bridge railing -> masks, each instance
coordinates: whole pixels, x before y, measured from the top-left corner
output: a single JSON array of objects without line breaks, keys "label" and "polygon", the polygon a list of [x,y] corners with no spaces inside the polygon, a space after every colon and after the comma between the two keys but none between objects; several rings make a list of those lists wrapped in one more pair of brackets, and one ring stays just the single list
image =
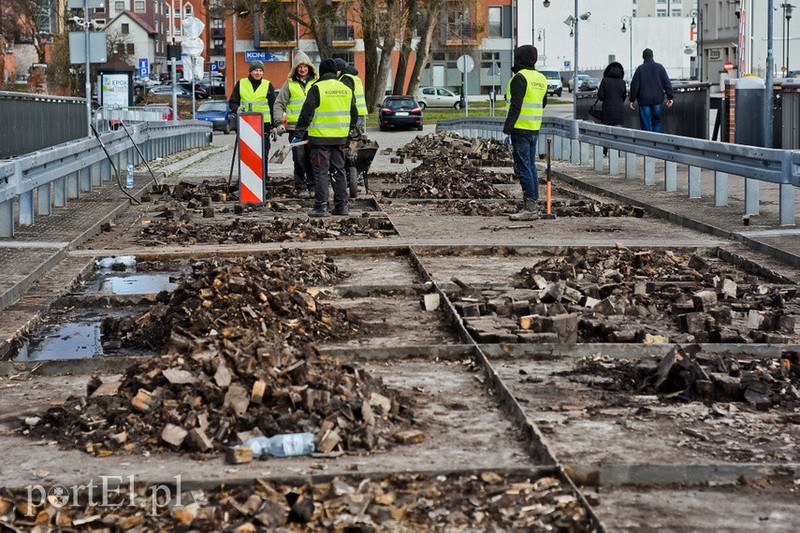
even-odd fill
[{"label": "bridge railing", "polygon": [[[699,198],[701,194],[701,169],[714,172],[714,206],[727,206],[729,174],[744,178],[744,214],[759,214],[759,187],[761,182],[777,184],[779,188],[779,223],[783,226],[794,226],[796,219],[795,195],[800,176],[800,152],[796,151],[756,147],[603,125],[592,122],[545,116],[539,135],[552,139],[552,157],[581,165],[592,164],[595,171],[616,175],[620,173],[620,158],[623,160],[625,177],[631,178],[637,177],[637,155],[644,159],[643,182],[650,187],[656,183],[656,161],[664,161],[664,187],[666,191],[677,191],[677,164],[686,165],[688,169],[688,198]],[[503,118],[499,117],[470,117],[443,121],[437,123],[437,131],[451,131],[467,137],[503,139]],[[539,153],[546,151],[546,142],[538,142]],[[601,154],[604,147],[609,149],[607,159]]]},{"label": "bridge railing", "polygon": [[16,158],[0,162],[0,237],[14,237],[15,206],[19,225],[33,225],[35,216],[46,216],[52,214],[53,208],[66,207],[68,201],[76,199],[115,178],[113,168],[122,173],[130,161],[137,165],[142,162],[139,150],[147,161],[207,145],[211,142],[212,127],[210,123],[201,121],[181,121],[176,122],[154,122],[126,125],[127,132],[122,128],[101,135],[105,151],[97,139],[88,137],[50,147]]}]

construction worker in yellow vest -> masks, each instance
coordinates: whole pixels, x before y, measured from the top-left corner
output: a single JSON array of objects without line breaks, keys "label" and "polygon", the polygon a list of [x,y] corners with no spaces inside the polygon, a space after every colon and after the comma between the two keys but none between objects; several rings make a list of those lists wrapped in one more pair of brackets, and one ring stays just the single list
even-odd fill
[{"label": "construction worker in yellow vest", "polygon": [[270,146],[270,135],[272,124],[272,110],[275,100],[275,90],[270,81],[264,78],[264,66],[262,61],[252,61],[249,66],[249,73],[247,78],[243,78],[237,81],[229,98],[229,108],[231,112],[237,114],[241,112],[259,112],[263,114],[264,128],[263,142],[264,146],[263,163],[263,173],[266,184],[267,178],[267,163]]},{"label": "construction worker in yellow vest", "polygon": [[510,216],[510,220],[534,220],[539,218],[537,201],[539,197],[538,176],[536,165],[538,134],[541,126],[544,107],[547,103],[547,81],[544,75],[534,69],[538,56],[538,51],[533,45],[524,45],[514,49],[514,64],[512,68],[514,75],[507,84],[506,97],[508,105],[508,111],[503,131],[507,136],[503,144],[512,144],[514,173],[521,185],[524,199],[522,209],[517,213]]},{"label": "construction worker in yellow vest", "polygon": [[[281,88],[273,106],[273,126],[278,135],[288,132],[289,138],[295,137],[295,130],[297,121],[308,91],[317,77],[316,69],[307,54],[299,50],[295,55],[287,80]],[[314,180],[311,168],[309,151],[307,145],[292,147],[295,195],[299,197],[313,197],[314,185]]]},{"label": "construction worker in yellow vest", "polygon": [[358,75],[358,71],[354,65],[348,65],[342,58],[336,58],[337,68],[339,72],[340,80],[353,90],[359,117],[357,124],[357,131],[351,132],[351,138],[359,137],[365,130],[365,124],[366,118],[369,114],[366,103],[363,83]]},{"label": "construction worker in yellow vest", "polygon": [[358,116],[353,91],[339,80],[335,61],[329,58],[322,61],[319,66],[320,79],[309,90],[296,125],[295,136],[290,142],[300,142],[305,134],[308,138],[313,172],[315,180],[315,194],[314,207],[308,216],[317,217],[328,216],[329,181],[333,180],[334,200],[333,215],[345,215],[349,214],[348,203],[348,185],[344,167],[344,151],[349,131],[355,126]]}]

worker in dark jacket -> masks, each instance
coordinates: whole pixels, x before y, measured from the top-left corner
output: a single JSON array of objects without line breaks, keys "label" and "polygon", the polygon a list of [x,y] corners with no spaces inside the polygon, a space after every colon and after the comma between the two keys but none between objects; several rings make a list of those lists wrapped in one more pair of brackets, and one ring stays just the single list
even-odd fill
[{"label": "worker in dark jacket", "polygon": [[267,163],[270,146],[270,132],[272,125],[272,110],[275,100],[275,90],[270,81],[264,78],[264,64],[260,61],[254,61],[250,63],[248,77],[237,81],[229,98],[229,108],[232,113],[237,114],[241,112],[261,112],[263,116],[264,128],[263,143],[264,147],[263,162],[263,176],[267,181]]},{"label": "worker in dark jacket", "polygon": [[314,208],[308,216],[317,217],[328,216],[329,180],[333,180],[334,198],[333,215],[348,215],[348,185],[344,168],[344,151],[350,129],[355,126],[358,116],[353,91],[338,79],[337,67],[334,59],[324,59],[319,66],[319,79],[308,92],[295,128],[295,137],[291,142],[299,142],[303,135],[307,135],[310,147],[311,162],[315,181],[315,197]]},{"label": "worker in dark jacket", "polygon": [[630,108],[635,110],[638,104],[641,129],[656,132],[662,132],[662,108],[665,94],[667,108],[671,108],[673,101],[673,93],[670,79],[663,65],[654,61],[652,49],[646,48],[643,52],[643,63],[637,68],[631,81],[630,96]]},{"label": "worker in dark jacket", "polygon": [[354,65],[348,64],[343,59],[337,58],[336,60],[339,73],[339,79],[353,90],[359,117],[357,127],[357,132],[352,132],[351,137],[357,137],[364,133],[366,117],[369,115],[366,103],[363,83],[358,75],[358,71]]},{"label": "worker in dark jacket", "polygon": [[503,131],[507,136],[505,143],[511,142],[512,148],[514,173],[521,185],[524,199],[522,209],[517,213],[510,216],[510,220],[534,220],[539,217],[537,201],[539,197],[538,176],[536,165],[538,134],[541,126],[544,107],[547,103],[547,81],[544,75],[534,69],[538,56],[538,51],[533,45],[524,45],[514,49],[514,64],[512,68],[514,76],[509,80],[506,91],[506,97],[508,101],[508,112]]},{"label": "worker in dark jacket", "polygon": [[[615,126],[623,126],[625,119],[625,108],[624,103],[627,96],[627,88],[624,79],[624,67],[618,62],[614,61],[609,64],[604,71],[602,80],[598,88],[597,98],[602,102],[601,117],[601,122],[606,125]],[[606,155],[608,150],[605,146],[602,153]]]}]

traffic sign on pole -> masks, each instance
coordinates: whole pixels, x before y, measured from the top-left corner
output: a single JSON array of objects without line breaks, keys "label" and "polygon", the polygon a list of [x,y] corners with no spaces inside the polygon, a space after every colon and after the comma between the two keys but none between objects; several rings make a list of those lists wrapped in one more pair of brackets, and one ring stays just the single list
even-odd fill
[{"label": "traffic sign on pole", "polygon": [[732,62],[730,61],[726,61],[725,63],[724,61],[723,67],[725,70],[729,72],[733,70],[734,67]]},{"label": "traffic sign on pole", "polygon": [[263,136],[265,135],[263,117],[262,113],[240,113],[239,118],[238,130],[239,134],[239,166],[240,188],[240,203],[248,204],[264,205],[266,196],[264,162],[265,158]]},{"label": "traffic sign on pole", "polygon": [[149,62],[147,58],[140,58],[138,62],[139,68],[139,77],[144,78],[149,77]]}]

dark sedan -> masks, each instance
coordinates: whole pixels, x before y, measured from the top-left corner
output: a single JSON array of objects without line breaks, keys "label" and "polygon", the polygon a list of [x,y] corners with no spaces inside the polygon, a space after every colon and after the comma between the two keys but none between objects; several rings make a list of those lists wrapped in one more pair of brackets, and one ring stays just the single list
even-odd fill
[{"label": "dark sedan", "polygon": [[[168,96],[172,94],[172,85],[158,85],[149,89],[148,94],[155,95],[163,95]],[[191,98],[191,91],[179,86],[176,86],[176,94],[178,98]]]},{"label": "dark sedan", "polygon": [[599,79],[590,77],[582,79],[579,87],[579,91],[593,91],[598,89],[600,81]]},{"label": "dark sedan", "polygon": [[423,112],[422,108],[415,98],[408,96],[400,96],[392,95],[385,98],[379,109],[379,130],[384,131],[389,127],[416,127],[420,132],[423,128]]}]

